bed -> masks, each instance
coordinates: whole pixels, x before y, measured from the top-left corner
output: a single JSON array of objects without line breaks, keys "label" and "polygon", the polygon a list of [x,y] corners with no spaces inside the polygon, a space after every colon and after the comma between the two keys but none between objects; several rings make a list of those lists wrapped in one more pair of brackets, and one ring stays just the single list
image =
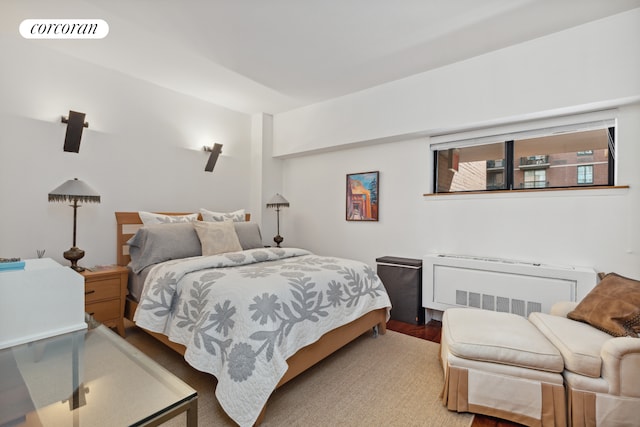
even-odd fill
[{"label": "bed", "polygon": [[[246,237],[240,251],[171,259],[140,268],[132,262],[127,242],[135,236],[131,249],[135,249],[139,236],[153,233],[169,233],[185,227],[143,227],[139,212],[116,212],[117,226],[117,264],[130,267],[130,288],[138,276],[146,276],[144,287],[131,292],[126,301],[125,316],[180,354],[195,368],[212,374],[217,378],[216,395],[222,407],[233,420],[241,426],[259,424],[265,415],[266,402],[274,390],[372,328],[376,333],[385,333],[391,303],[381,281],[371,268],[360,262],[332,257],[321,257],[299,248],[269,248],[246,245]],[[169,216],[184,216],[186,213],[160,213]],[[247,214],[244,227],[251,225]],[[135,252],[134,261],[141,255]]]}]

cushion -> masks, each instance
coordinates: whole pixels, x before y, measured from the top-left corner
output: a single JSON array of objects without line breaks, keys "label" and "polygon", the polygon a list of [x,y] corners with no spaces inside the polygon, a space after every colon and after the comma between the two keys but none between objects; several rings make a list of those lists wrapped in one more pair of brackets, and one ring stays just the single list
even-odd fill
[{"label": "cushion", "polygon": [[241,251],[242,249],[232,221],[226,221],[212,222],[198,221],[193,224],[201,243],[202,249],[202,255],[206,256],[219,254],[223,253]]},{"label": "cushion", "polygon": [[460,358],[508,365],[557,373],[562,372],[564,365],[563,358],[559,352],[532,323],[523,317],[515,314],[470,308],[449,308],[444,313],[442,323],[442,333],[445,337],[450,353]]},{"label": "cushion", "polygon": [[136,233],[128,242],[131,259],[131,269],[137,274],[146,267],[158,263],[174,259],[178,259],[201,255],[201,243],[195,230],[192,223],[172,223],[168,224],[160,224],[141,227]]},{"label": "cushion", "polygon": [[227,213],[213,212],[203,208],[199,209],[199,211],[202,216],[203,221],[213,222],[220,221],[227,221],[241,222],[245,221],[245,211],[246,210],[242,209]]},{"label": "cushion", "polygon": [[234,227],[239,240],[241,246],[243,250],[258,248],[263,248],[263,244],[260,230],[258,224],[253,223],[249,222],[234,222]]},{"label": "cushion", "polygon": [[160,214],[149,212],[142,211],[138,213],[143,224],[144,225],[150,225],[170,223],[188,222],[192,222],[198,220],[198,214],[196,213],[185,215],[168,215]]},{"label": "cushion", "polygon": [[529,320],[560,352],[564,361],[565,369],[580,375],[596,378],[601,376],[602,363],[601,350],[604,343],[612,339],[611,336],[587,324],[574,321],[568,318],[539,312],[534,312],[529,315]]},{"label": "cushion", "polygon": [[614,273],[609,273],[587,295],[578,305],[575,310],[568,313],[567,317],[571,319],[584,322],[615,337],[626,336],[637,337],[640,330],[640,281],[624,277]]}]

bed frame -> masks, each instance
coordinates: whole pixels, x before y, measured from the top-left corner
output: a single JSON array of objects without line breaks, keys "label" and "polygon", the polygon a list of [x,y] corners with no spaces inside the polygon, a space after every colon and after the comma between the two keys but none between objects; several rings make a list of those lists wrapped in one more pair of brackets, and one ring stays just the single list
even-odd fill
[{"label": "bed frame", "polygon": [[[375,334],[386,332],[387,309],[379,309],[370,312],[351,322],[326,333],[317,341],[303,348],[287,359],[288,369],[276,387],[279,387],[368,331],[373,329]],[[126,267],[130,260],[127,242],[143,224],[137,212],[116,212],[117,228],[117,264]],[[180,354],[184,355],[186,348],[182,345],[169,341],[165,335],[145,330],[149,334]],[[137,305],[133,299],[127,298],[125,305],[125,317],[132,321]],[[265,415],[266,405],[257,420],[256,425],[261,423]],[[172,213],[160,212],[165,215],[185,215],[190,213]],[[250,220],[250,214],[246,214],[246,221]]]}]

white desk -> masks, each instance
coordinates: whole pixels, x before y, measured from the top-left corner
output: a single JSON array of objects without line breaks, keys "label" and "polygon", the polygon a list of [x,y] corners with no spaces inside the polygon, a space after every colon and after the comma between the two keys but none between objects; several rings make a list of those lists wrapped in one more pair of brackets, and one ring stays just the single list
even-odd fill
[{"label": "white desk", "polygon": [[84,280],[82,276],[71,269],[63,266],[48,258],[26,260],[24,270],[0,271],[0,349],[49,337],[88,328],[84,320]]}]

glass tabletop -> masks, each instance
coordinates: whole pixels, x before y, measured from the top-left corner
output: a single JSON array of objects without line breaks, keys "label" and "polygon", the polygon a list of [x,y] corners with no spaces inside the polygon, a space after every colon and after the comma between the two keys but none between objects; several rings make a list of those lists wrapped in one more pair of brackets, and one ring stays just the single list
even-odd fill
[{"label": "glass tabletop", "polygon": [[123,426],[144,424],[168,413],[176,414],[189,409],[188,419],[195,419],[197,392],[178,378],[103,325],[90,329],[57,336],[0,350],[0,371],[2,375],[0,390],[0,425],[85,426]]}]

